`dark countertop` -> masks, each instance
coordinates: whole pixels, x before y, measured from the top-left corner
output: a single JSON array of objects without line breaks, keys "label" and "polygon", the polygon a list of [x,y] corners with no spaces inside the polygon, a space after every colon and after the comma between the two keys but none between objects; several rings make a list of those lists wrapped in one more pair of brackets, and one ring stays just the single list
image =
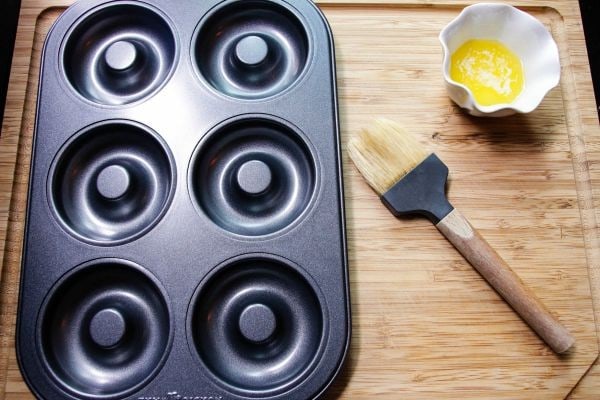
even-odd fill
[{"label": "dark countertop", "polygon": [[596,99],[597,109],[600,117],[600,24],[598,23],[600,20],[600,1],[596,0],[579,0],[582,14],[582,18],[585,31],[586,40],[594,84],[594,88]]},{"label": "dark countertop", "polygon": [[6,97],[6,93],[11,64],[14,45],[20,0],[0,0],[0,123],[4,115],[4,109]]},{"label": "dark countertop", "polygon": [[[12,54],[14,43],[20,0],[0,0],[0,122],[3,117],[8,79],[10,72]],[[580,4],[591,66],[597,105],[600,106],[600,24],[600,1],[596,0],[579,0]],[[600,107],[598,109],[600,115]]]}]

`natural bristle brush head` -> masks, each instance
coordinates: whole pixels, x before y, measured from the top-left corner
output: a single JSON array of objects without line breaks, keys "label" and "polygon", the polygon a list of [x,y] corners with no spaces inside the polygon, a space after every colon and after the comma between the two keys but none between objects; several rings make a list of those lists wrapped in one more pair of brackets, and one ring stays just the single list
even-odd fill
[{"label": "natural bristle brush head", "polygon": [[376,119],[371,129],[365,129],[349,140],[348,149],[351,158],[358,169],[370,185],[380,196],[384,194],[428,157],[431,153],[408,132],[396,122],[385,119]]}]

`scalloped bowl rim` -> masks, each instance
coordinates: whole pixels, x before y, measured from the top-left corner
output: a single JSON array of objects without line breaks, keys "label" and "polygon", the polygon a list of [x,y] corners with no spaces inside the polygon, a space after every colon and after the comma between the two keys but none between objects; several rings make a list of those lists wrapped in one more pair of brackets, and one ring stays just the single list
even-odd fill
[{"label": "scalloped bowl rim", "polygon": [[[496,3],[478,3],[465,7],[458,16],[454,19],[440,32],[439,37],[443,50],[444,55],[443,60],[443,70],[444,78],[447,84],[461,89],[468,94],[467,101],[463,104],[459,104],[462,108],[466,108],[470,111],[477,111],[479,115],[524,113],[528,113],[534,110],[538,107],[549,92],[559,84],[561,75],[560,57],[558,47],[552,35],[538,19],[528,13],[508,4]],[[553,75],[547,87],[534,93],[527,94],[531,99],[526,105],[516,106],[514,104],[525,92],[521,93],[513,103],[503,103],[487,106],[479,104],[476,100],[471,90],[465,85],[455,81],[449,76],[451,53],[447,42],[450,30],[464,23],[464,21],[470,14],[480,11],[488,12],[493,9],[500,9],[509,10],[513,15],[517,15],[529,21],[530,26],[534,29],[543,29],[548,38],[548,42],[553,53],[552,57],[556,62],[556,66],[548,73]]]}]

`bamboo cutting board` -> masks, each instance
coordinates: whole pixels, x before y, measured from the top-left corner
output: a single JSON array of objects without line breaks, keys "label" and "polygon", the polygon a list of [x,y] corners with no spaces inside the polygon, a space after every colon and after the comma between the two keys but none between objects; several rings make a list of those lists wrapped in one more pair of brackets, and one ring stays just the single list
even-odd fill
[{"label": "bamboo cutting board", "polygon": [[[445,95],[441,75],[441,51],[436,35],[466,5],[466,1],[341,1],[327,0],[318,2],[331,23],[336,41],[341,119],[343,142],[377,116],[396,119],[427,142],[451,168],[450,200],[469,217],[521,277],[575,335],[578,345],[565,357],[555,356],[527,327],[427,221],[416,218],[395,220],[362,180],[344,152],[344,164],[353,310],[353,341],[346,367],[327,397],[331,399],[439,399],[443,398],[554,399],[564,398],[593,399],[600,397],[600,372],[594,368],[577,389],[573,390],[597,358],[598,350],[590,284],[600,300],[599,249],[596,224],[600,173],[600,137],[576,0],[545,1],[555,7],[535,7],[536,1],[515,1],[545,23],[559,44],[563,69],[562,82],[533,114],[495,120],[466,117]],[[0,346],[0,399],[32,399],[19,374],[14,352],[14,328],[21,245],[40,55],[45,34],[70,0],[23,0],[19,31],[0,148],[0,238],[5,240],[0,292],[1,339]]]}]

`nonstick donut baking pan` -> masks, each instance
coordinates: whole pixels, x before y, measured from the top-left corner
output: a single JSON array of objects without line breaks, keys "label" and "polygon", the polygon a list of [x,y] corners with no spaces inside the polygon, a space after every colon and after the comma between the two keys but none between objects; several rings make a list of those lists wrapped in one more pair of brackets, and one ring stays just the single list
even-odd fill
[{"label": "nonstick donut baking pan", "polygon": [[18,315],[17,354],[21,370],[32,391],[41,399],[315,399],[325,391],[343,364],[350,338],[349,292],[333,43],[329,27],[319,9],[309,0],[180,0],[114,1],[82,0],[70,7],[53,26],[44,46],[32,163]]}]

